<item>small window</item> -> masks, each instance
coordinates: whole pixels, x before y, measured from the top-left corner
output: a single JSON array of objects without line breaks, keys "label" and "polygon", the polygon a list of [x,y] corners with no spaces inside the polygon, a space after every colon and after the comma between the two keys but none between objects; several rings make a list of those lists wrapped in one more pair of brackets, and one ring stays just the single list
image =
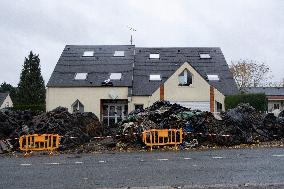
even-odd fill
[{"label": "small window", "polygon": [[192,75],[186,68],[178,77],[180,87],[181,86],[188,86],[192,84]]},{"label": "small window", "polygon": [[144,106],[143,104],[135,104],[135,110],[141,110],[145,107]]},{"label": "small window", "polygon": [[122,76],[122,73],[111,73],[110,76],[110,80],[120,80]]},{"label": "small window", "polygon": [[149,58],[150,56],[150,59],[159,59],[160,57],[160,55],[158,54],[150,54]]},{"label": "small window", "polygon": [[72,105],[72,109],[73,113],[78,112],[79,112],[83,113],[84,111],[84,105],[78,100],[76,100]]},{"label": "small window", "polygon": [[124,57],[125,55],[124,56],[124,51],[115,51],[114,56],[119,57]]},{"label": "small window", "polygon": [[94,51],[85,51],[83,55],[83,57],[93,57],[94,55]]},{"label": "small window", "polygon": [[215,102],[216,106],[216,112],[222,112],[223,105],[221,104],[223,103],[221,103],[217,101],[215,101],[216,103]]},{"label": "small window", "polygon": [[75,80],[83,80],[87,79],[87,77],[88,73],[76,73],[75,76]]},{"label": "small window", "polygon": [[207,75],[208,80],[211,81],[219,81],[219,76],[217,75]]},{"label": "small window", "polygon": [[274,104],[274,110],[279,109],[280,109],[280,108],[279,104]]},{"label": "small window", "polygon": [[161,80],[161,76],[159,75],[150,75],[150,79],[149,77],[150,81],[160,81]]},{"label": "small window", "polygon": [[211,57],[209,53],[200,53],[200,58],[203,59],[207,59],[211,58]]}]

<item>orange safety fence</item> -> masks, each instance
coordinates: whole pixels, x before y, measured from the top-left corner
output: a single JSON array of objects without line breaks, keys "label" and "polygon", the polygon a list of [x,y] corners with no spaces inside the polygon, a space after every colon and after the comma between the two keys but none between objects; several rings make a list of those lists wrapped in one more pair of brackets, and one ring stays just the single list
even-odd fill
[{"label": "orange safety fence", "polygon": [[147,130],[143,132],[143,137],[142,139],[145,144],[146,145],[151,147],[151,151],[153,146],[170,145],[175,145],[176,149],[177,147],[177,145],[182,143],[182,140],[183,132],[181,128],[179,129],[153,129]]},{"label": "orange safety fence", "polygon": [[59,140],[60,136],[57,134],[34,134],[30,135],[24,135],[19,138],[20,150],[25,151],[26,153],[25,155],[29,154],[28,153],[28,151],[49,151],[51,155],[55,149],[56,150],[59,146]]}]

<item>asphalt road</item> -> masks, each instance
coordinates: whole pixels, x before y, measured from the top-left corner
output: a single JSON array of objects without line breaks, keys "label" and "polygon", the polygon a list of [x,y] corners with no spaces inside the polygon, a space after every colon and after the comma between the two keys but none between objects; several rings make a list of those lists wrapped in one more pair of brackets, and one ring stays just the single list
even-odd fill
[{"label": "asphalt road", "polygon": [[270,186],[269,188],[284,188],[284,148],[260,148],[256,149],[230,149],[193,152],[186,151],[168,152],[115,153],[111,154],[90,154],[46,156],[14,157],[0,156],[0,188],[10,189],[21,188],[81,188],[144,187],[153,186],[170,186],[176,188],[192,188],[214,186],[217,188],[232,188],[236,187],[243,188],[266,188]]}]

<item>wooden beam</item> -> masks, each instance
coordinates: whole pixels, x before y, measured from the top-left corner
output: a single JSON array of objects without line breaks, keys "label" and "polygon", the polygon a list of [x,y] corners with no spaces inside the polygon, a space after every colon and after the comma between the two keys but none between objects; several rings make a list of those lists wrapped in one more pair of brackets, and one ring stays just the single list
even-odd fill
[{"label": "wooden beam", "polygon": [[164,84],[161,84],[160,89],[160,99],[161,101],[164,100]]},{"label": "wooden beam", "polygon": [[214,87],[212,86],[210,86],[210,112],[214,112],[214,103],[215,105],[214,101],[215,103],[214,94]]}]

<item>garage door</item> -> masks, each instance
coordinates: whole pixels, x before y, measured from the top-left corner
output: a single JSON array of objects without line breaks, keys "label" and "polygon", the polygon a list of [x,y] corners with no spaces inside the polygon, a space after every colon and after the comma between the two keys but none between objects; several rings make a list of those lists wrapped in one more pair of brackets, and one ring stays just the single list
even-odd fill
[{"label": "garage door", "polygon": [[194,110],[209,111],[210,111],[210,102],[208,101],[193,101],[195,102],[191,101],[169,101],[173,104],[174,103],[180,104],[182,106],[193,109]]}]

